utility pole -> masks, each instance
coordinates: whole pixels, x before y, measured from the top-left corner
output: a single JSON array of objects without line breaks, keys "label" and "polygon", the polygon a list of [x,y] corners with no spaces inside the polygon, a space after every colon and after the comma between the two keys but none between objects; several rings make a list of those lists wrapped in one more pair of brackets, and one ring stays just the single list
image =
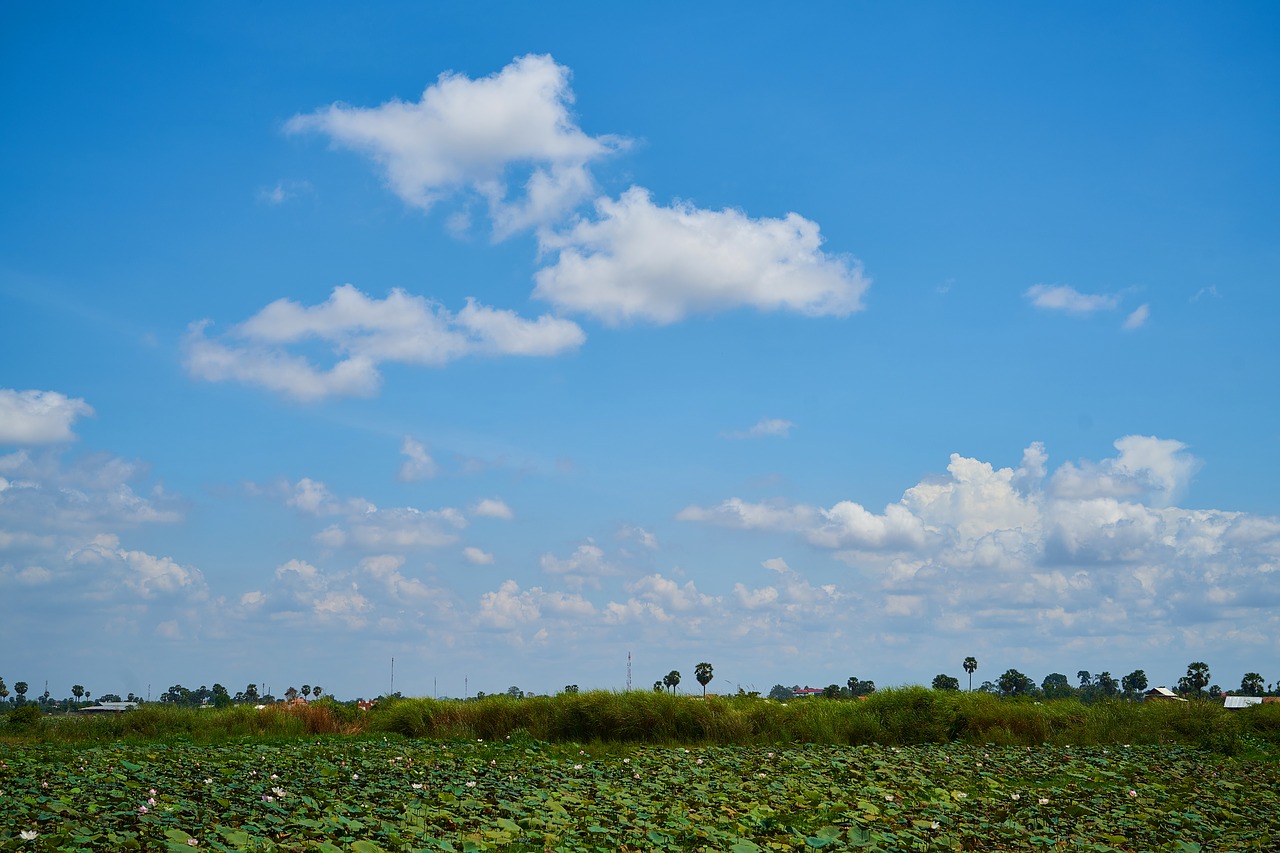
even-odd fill
[{"label": "utility pole", "polygon": [[629,693],[632,688],[632,656],[630,651],[628,651],[627,656],[626,681],[626,689]]},{"label": "utility pole", "polygon": [[391,658],[391,668],[390,689],[389,696],[394,696],[394,655]]}]

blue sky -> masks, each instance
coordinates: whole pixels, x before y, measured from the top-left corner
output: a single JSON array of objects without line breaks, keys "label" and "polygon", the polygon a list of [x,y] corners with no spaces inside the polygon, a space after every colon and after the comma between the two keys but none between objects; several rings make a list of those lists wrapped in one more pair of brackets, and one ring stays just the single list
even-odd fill
[{"label": "blue sky", "polygon": [[1276,418],[1280,149],[1280,17],[1269,4],[1084,6],[851,4],[606,8],[591,4],[378,4],[368,9],[324,4],[210,6],[49,4],[4,10],[0,43],[0,453],[0,676],[69,691],[158,693],[171,684],[321,684],[344,698],[385,692],[394,656],[397,689],[409,694],[624,686],[629,651],[636,686],[710,660],[720,691],[870,678],[881,684],[925,683],[976,655],[980,676],[1146,670],[1153,684],[1171,684],[1197,659],[1227,688],[1249,670],[1280,678],[1280,432]]}]

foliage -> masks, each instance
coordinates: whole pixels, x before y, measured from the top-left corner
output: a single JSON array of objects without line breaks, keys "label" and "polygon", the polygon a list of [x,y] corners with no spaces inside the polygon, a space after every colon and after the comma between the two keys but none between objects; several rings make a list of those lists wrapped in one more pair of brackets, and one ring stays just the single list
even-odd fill
[{"label": "foliage", "polygon": [[710,663],[704,662],[700,662],[695,667],[695,677],[703,689],[703,694],[705,698],[707,684],[713,679],[714,675],[713,667]]},{"label": "foliage", "polygon": [[955,677],[944,674],[940,674],[935,676],[932,682],[932,688],[936,690],[959,690],[960,686],[959,680]]},{"label": "foliage", "polygon": [[1009,669],[1000,676],[997,683],[1002,694],[1006,696],[1016,696],[1030,694],[1035,690],[1035,684],[1028,676],[1015,669]]},{"label": "foliage", "polygon": [[[377,853],[415,850],[727,850],[998,850],[1179,851],[1198,849],[1183,839],[1213,839],[1214,849],[1275,849],[1280,842],[1280,764],[1242,763],[1179,746],[1015,747],[922,744],[917,746],[643,747],[620,751],[552,746],[519,732],[498,742],[311,739],[287,742],[229,741],[216,747],[182,742],[95,745],[83,748],[39,744],[2,748],[0,774],[7,819],[0,824],[0,850],[233,850]],[[801,702],[806,714],[853,703]]]}]

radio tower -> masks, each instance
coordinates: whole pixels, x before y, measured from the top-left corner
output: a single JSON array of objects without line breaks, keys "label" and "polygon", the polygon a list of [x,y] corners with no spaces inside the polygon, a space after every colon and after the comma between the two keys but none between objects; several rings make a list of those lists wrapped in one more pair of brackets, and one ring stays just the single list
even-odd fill
[{"label": "radio tower", "polygon": [[630,651],[628,651],[627,656],[626,683],[626,689],[629,693],[632,688],[632,657]]}]

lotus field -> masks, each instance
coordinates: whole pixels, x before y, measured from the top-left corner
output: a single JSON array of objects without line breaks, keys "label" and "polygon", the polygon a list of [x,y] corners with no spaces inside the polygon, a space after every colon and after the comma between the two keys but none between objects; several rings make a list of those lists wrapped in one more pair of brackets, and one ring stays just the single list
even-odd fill
[{"label": "lotus field", "polygon": [[499,740],[415,740],[395,736],[69,744],[44,742],[0,743],[0,850],[260,850],[372,851],[465,850],[920,850],[1207,851],[1280,849],[1280,766],[1272,760],[1243,760],[1184,745],[990,746],[956,743],[916,745],[665,746],[616,744],[591,747],[543,743],[520,731]]}]

